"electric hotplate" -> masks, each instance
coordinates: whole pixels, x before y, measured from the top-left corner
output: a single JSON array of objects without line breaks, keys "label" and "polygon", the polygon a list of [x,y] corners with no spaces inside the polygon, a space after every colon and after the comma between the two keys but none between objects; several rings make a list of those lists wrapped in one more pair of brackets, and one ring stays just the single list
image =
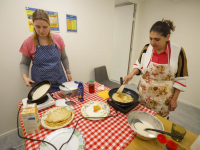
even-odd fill
[{"label": "electric hotplate", "polygon": [[136,103],[129,106],[125,106],[127,107],[118,105],[116,103],[109,99],[107,101],[108,104],[114,108],[114,109],[126,114],[127,113],[137,106],[139,103],[139,101],[136,102]]},{"label": "electric hotplate", "polygon": [[[37,101],[37,109],[40,110],[44,109],[53,105],[56,103],[55,101],[49,93],[43,98],[45,99],[41,98],[43,99],[38,103]],[[23,100],[22,98],[23,105],[25,105],[29,104],[28,100],[29,102],[28,98],[24,98]],[[36,101],[32,101],[35,103],[36,103]]]}]

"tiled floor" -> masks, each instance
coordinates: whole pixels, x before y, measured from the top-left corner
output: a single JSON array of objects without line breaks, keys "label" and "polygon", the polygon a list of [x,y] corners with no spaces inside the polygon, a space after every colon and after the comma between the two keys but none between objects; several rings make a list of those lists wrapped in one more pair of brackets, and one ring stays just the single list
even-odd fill
[{"label": "tiled floor", "polygon": [[[8,135],[1,138],[0,139],[0,150],[8,150],[8,148],[17,148],[14,150],[25,150],[25,146],[22,144],[24,144],[24,140],[18,137],[18,134],[16,130],[15,132],[13,132]],[[21,134],[21,128],[20,130],[20,136]],[[21,147],[18,147],[19,146]]]},{"label": "tiled floor", "polygon": [[200,121],[200,109],[199,109],[192,107],[180,102],[178,102],[178,106],[175,111],[170,113],[169,118],[169,120],[181,126],[194,133],[198,135],[200,135],[200,127],[199,129]]},{"label": "tiled floor", "polygon": [[[169,120],[177,124],[182,126],[188,130],[198,135],[200,135],[200,127],[199,129],[200,121],[200,109],[197,109],[193,107],[187,105],[180,102],[178,102],[178,106],[176,110],[175,111],[170,113],[169,118]],[[8,150],[8,148],[14,148],[23,144],[24,144],[24,140],[18,137],[17,132],[18,131],[15,131],[8,135],[3,137],[0,137],[0,150]],[[129,88],[135,90],[136,86],[132,86],[130,85],[126,88]],[[25,146],[23,146],[16,149],[17,150],[25,150]],[[21,128],[20,131],[21,133]]]}]

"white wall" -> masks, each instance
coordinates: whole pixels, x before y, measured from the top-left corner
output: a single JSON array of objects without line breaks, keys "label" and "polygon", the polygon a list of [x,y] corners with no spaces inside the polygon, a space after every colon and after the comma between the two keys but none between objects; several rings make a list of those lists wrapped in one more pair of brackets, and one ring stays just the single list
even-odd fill
[{"label": "white wall", "polygon": [[[113,39],[114,2],[114,0],[59,0],[55,1],[51,0],[36,0],[32,1],[24,0],[5,0],[7,1],[0,0],[0,13],[1,17],[0,30],[0,50],[1,54],[0,63],[0,85],[1,89],[0,94],[0,121],[1,119],[0,128],[0,136],[9,131],[16,129],[17,113],[17,105],[22,99],[26,97],[30,89],[24,85],[24,83],[20,75],[19,69],[19,65],[21,58],[21,53],[19,53],[20,46],[26,38],[33,33],[29,31],[26,16],[25,7],[29,7],[38,8],[46,10],[58,12],[59,17],[60,33],[59,33],[64,40],[66,47],[66,52],[68,56],[73,79],[79,81],[86,82],[90,79],[94,79],[94,75],[93,68],[103,65],[106,65],[109,73],[110,68]],[[66,32],[66,14],[77,15],[77,33]]]},{"label": "white wall", "polygon": [[[133,54],[132,65],[136,61],[139,55],[145,44],[149,43],[149,31],[152,25],[157,21],[162,20],[162,18],[168,19],[173,21],[176,26],[175,32],[172,32],[171,37],[171,41],[183,47],[186,53],[187,57],[188,64],[189,78],[187,86],[187,91],[181,93],[178,100],[188,104],[197,108],[200,108],[200,103],[199,99],[200,95],[199,93],[200,85],[200,77],[199,79],[200,71],[200,44],[199,46],[200,39],[199,35],[200,35],[200,0],[183,0],[174,2],[169,0],[148,0],[139,3],[137,11],[135,32],[133,42]],[[139,80],[139,77],[134,77],[131,83],[137,84]],[[135,0],[128,0],[132,2],[135,2]]]}]

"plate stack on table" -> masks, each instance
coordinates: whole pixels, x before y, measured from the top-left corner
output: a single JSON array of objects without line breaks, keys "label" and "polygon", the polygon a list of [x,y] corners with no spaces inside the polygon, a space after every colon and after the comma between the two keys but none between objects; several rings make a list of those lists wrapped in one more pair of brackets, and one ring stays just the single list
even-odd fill
[{"label": "plate stack on table", "polygon": [[[80,120],[77,126],[76,130],[77,130],[83,135],[85,142],[85,150],[108,149],[123,149],[133,140],[135,136],[135,132],[132,130],[128,124],[127,119],[127,115],[124,114],[118,111],[118,116],[116,117],[112,117],[101,120],[92,120],[84,119]],[[107,100],[103,98],[96,94],[96,93],[101,91],[97,90],[99,86],[101,86],[102,85],[96,82],[95,83],[95,93],[91,94],[89,93],[88,89],[88,85],[84,84],[84,100],[83,102],[79,102],[77,97],[78,96],[69,98],[71,100],[76,102],[77,104],[73,106],[75,115],[74,118],[71,123],[64,127],[65,128],[74,128],[76,123],[79,119],[83,117],[81,113],[81,109],[84,104],[90,101],[98,101],[102,102],[107,103]],[[54,130],[50,130],[43,128],[41,128],[40,133],[27,135],[28,134],[24,133],[25,137],[31,138],[35,138],[44,140],[46,136],[50,134]],[[42,142],[37,142],[29,141],[25,140],[27,150],[29,150],[38,149],[41,143]],[[140,105],[136,106],[132,111],[139,110],[148,112],[154,115],[156,115],[156,113]],[[48,109],[54,107],[50,107],[48,108],[43,110],[39,111],[39,115],[40,117],[45,113],[49,110]],[[116,115],[116,113],[115,109],[110,106],[110,116]],[[59,97],[57,93],[53,93],[53,97],[60,99],[62,97]],[[110,90],[110,88],[105,87],[105,90]],[[24,130],[23,125],[21,121],[23,130]]]},{"label": "plate stack on table", "polygon": [[66,107],[55,107],[50,109],[44,114],[43,115],[41,119],[41,124],[44,128],[54,130],[52,129],[57,129],[67,126],[69,124],[70,124],[74,117],[75,116],[74,111],[71,107],[64,106]]}]

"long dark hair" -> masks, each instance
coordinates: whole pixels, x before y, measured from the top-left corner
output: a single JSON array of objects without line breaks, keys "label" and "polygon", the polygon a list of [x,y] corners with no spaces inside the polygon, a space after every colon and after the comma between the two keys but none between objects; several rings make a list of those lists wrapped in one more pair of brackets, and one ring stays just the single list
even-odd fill
[{"label": "long dark hair", "polygon": [[169,34],[171,34],[171,31],[175,31],[175,27],[172,21],[168,20],[166,20],[162,19],[162,21],[158,21],[155,23],[153,25],[150,30],[151,33],[152,31],[155,32],[159,33],[163,36],[165,37]]}]

